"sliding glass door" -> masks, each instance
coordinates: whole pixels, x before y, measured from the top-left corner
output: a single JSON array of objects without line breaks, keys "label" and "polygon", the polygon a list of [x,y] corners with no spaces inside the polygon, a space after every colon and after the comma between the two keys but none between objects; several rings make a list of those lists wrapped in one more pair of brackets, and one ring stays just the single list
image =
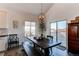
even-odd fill
[{"label": "sliding glass door", "polygon": [[58,27],[57,31],[58,30],[57,36],[58,34],[58,42],[59,40],[62,44],[60,45],[66,47],[66,21],[59,21],[58,23],[57,21]]},{"label": "sliding glass door", "polygon": [[56,42],[56,22],[52,23],[51,24],[51,34],[53,37],[54,42]]},{"label": "sliding glass door", "polygon": [[51,34],[54,38],[54,40],[53,38],[54,42],[61,42],[62,44],[60,45],[66,47],[66,43],[67,39],[66,41],[67,34],[66,36],[66,30],[67,26],[66,25],[66,21],[56,21],[58,22],[51,23]]}]

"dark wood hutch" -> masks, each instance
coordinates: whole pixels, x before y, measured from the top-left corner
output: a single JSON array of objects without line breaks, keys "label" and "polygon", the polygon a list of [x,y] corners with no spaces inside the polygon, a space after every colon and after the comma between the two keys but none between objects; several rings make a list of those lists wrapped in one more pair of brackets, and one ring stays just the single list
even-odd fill
[{"label": "dark wood hutch", "polygon": [[72,20],[71,23],[68,24],[68,51],[74,53],[79,53],[79,16],[78,16],[74,19],[76,20]]}]

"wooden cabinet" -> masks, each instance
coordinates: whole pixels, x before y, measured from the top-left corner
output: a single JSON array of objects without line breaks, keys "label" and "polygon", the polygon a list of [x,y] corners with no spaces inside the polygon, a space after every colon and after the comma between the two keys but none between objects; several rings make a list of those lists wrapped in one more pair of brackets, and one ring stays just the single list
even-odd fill
[{"label": "wooden cabinet", "polygon": [[74,53],[79,53],[79,23],[72,23],[68,24],[68,51]]}]

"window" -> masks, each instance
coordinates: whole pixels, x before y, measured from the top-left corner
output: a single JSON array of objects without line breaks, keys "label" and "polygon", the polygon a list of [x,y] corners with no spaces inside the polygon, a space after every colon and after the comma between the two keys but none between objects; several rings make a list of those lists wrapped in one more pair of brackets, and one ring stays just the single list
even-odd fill
[{"label": "window", "polygon": [[26,21],[25,24],[25,36],[29,37],[34,36],[35,36],[35,22]]},{"label": "window", "polygon": [[56,42],[61,42],[62,44],[61,45],[65,47],[66,47],[66,36],[67,38],[66,33],[66,21],[56,21],[58,22],[51,23],[51,34],[54,38],[53,37],[55,43]]}]

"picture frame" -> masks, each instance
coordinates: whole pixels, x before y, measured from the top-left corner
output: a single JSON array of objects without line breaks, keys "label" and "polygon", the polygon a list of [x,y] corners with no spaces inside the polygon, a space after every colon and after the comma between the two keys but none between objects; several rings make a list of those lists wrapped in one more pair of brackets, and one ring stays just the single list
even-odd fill
[{"label": "picture frame", "polygon": [[18,21],[17,20],[13,20],[13,27],[14,29],[18,28]]}]

